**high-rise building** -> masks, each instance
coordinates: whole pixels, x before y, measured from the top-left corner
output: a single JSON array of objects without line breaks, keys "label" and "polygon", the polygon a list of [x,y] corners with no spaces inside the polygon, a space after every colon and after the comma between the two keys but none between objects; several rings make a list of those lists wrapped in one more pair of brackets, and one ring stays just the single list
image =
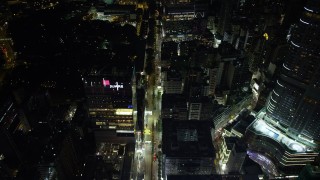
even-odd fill
[{"label": "high-rise building", "polygon": [[299,22],[291,28],[289,42],[289,52],[282,66],[282,72],[266,106],[267,106],[266,112],[267,116],[271,117],[278,126],[287,129],[286,134],[296,137],[301,140],[307,140],[319,142],[320,138],[320,73],[319,69],[320,53],[319,49],[320,43],[319,35],[320,31],[319,24],[320,26],[320,1],[310,0],[305,7]]},{"label": "high-rise building", "polygon": [[213,115],[213,111],[215,108],[216,107],[209,97],[205,96],[201,97],[194,97],[189,99],[189,112],[188,119],[191,120],[207,120],[211,119]]},{"label": "high-rise building", "polygon": [[61,142],[61,148],[59,153],[55,161],[56,168],[55,166],[55,168],[58,174],[59,179],[71,179],[77,177],[81,177],[82,175],[84,156],[84,150],[83,145],[81,142],[81,137],[79,138],[77,133],[75,132],[71,132],[66,135],[65,139]]},{"label": "high-rise building", "polygon": [[177,43],[173,41],[168,41],[170,42],[163,42],[161,45],[161,58],[164,60],[169,60],[167,61],[171,60],[171,58],[175,57],[179,54],[177,54],[178,48],[178,43]]},{"label": "high-rise building", "polygon": [[165,95],[166,94],[181,94],[183,93],[184,83],[184,79],[183,79],[181,74],[179,71],[172,69],[170,69],[170,70],[162,72],[163,86]]},{"label": "high-rise building", "polygon": [[162,105],[161,114],[162,118],[171,118],[177,120],[186,120],[188,116],[188,112],[187,101],[185,96],[181,94],[163,94],[162,97]]},{"label": "high-rise building", "polygon": [[97,75],[98,76],[88,76],[84,81],[86,94],[88,99],[89,115],[92,121],[94,129],[96,129],[97,142],[99,141],[99,137],[108,134],[114,134],[111,136],[126,136],[130,133],[133,138],[134,127],[133,116],[132,92],[132,88],[130,79],[110,77]]},{"label": "high-rise building", "polygon": [[298,179],[301,180],[315,180],[320,178],[320,170],[319,166],[306,165],[300,173]]},{"label": "high-rise building", "polygon": [[163,131],[162,138],[163,142],[162,149],[163,154],[162,158],[163,170],[163,175],[164,179],[169,179],[168,176],[173,175],[212,175],[215,171],[214,164],[215,154],[215,150],[213,146],[212,141],[213,128],[211,122],[207,121],[187,120],[178,121],[171,119],[163,119]]},{"label": "high-rise building", "polygon": [[[215,87],[224,90],[230,90],[233,86],[235,87],[240,85],[238,84],[244,83],[247,77],[248,76],[240,77],[240,75],[244,74],[245,70],[245,66],[240,63],[241,54],[239,50],[237,50],[229,43],[222,43],[219,47],[215,57],[214,58],[215,62],[213,63],[215,64],[209,73],[210,75],[210,84],[214,87],[210,87],[211,93],[216,91]],[[240,82],[234,82],[238,80]],[[237,76],[238,74],[238,77],[234,77]]]},{"label": "high-rise building", "polygon": [[222,140],[221,147],[218,154],[221,156],[222,170],[225,174],[229,173],[233,173],[236,174],[241,172],[241,169],[245,159],[246,155],[246,149],[245,144],[240,141],[235,137],[223,137]]},{"label": "high-rise building", "polygon": [[[320,12],[319,8],[320,2],[312,0],[309,0],[303,8],[304,10],[297,24],[293,25],[290,31],[288,40],[289,46],[289,51],[284,60],[279,78],[277,80],[265,107],[256,115],[256,119],[246,130],[246,138],[249,145],[249,151],[253,150],[259,154],[258,156],[262,156],[273,161],[274,165],[268,167],[268,169],[274,169],[270,173],[275,175],[283,173],[297,174],[305,165],[315,162],[316,158],[319,154],[320,126],[319,116],[320,108],[320,90],[319,71],[320,65],[318,62],[320,58],[320,50],[317,48],[320,44],[319,34]],[[260,165],[266,165],[265,162],[259,162]],[[251,156],[254,159],[258,159]]]},{"label": "high-rise building", "polygon": [[14,98],[8,93],[1,91],[0,102],[0,145],[0,168],[2,172],[0,174],[0,178],[12,178],[16,176],[19,168],[23,161],[23,157],[25,142],[18,140],[23,136],[28,132],[29,132],[30,128],[29,124],[22,111],[19,107]]},{"label": "high-rise building", "polygon": [[[83,79],[87,98],[89,115],[94,131],[95,140],[97,145],[96,156],[104,159],[104,163],[101,165],[107,167],[110,165],[111,171],[100,169],[93,173],[89,172],[85,172],[85,176],[95,176],[99,179],[111,175],[115,178],[120,179],[129,179],[127,172],[130,172],[131,165],[130,167],[131,160],[127,155],[134,152],[131,150],[134,149],[135,143],[135,138],[134,134],[137,118],[135,115],[133,107],[137,101],[134,97],[135,89],[135,77],[132,77],[133,72],[127,69],[119,68],[122,66],[118,66],[119,69],[115,69],[114,65],[112,70],[107,70],[108,67],[99,73],[93,73]],[[119,153],[118,145],[131,147]],[[92,164],[93,168],[100,168],[100,163],[96,164]],[[118,154],[115,157],[111,157],[110,154]]]}]

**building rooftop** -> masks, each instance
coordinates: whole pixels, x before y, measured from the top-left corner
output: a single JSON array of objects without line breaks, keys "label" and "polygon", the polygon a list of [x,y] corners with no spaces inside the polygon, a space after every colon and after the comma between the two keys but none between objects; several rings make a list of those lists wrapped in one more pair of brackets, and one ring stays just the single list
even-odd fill
[{"label": "building rooftop", "polygon": [[299,179],[302,179],[315,180],[320,178],[320,167],[318,166],[306,165],[300,173],[299,175]]},{"label": "building rooftop", "polygon": [[167,76],[167,81],[181,81],[182,79],[181,73],[176,70],[171,69],[167,71],[166,70]]},{"label": "building rooftop", "polygon": [[109,95],[114,97],[112,98],[116,100],[119,98],[123,98],[127,97],[131,100],[132,92],[132,88],[131,77],[116,77],[100,75],[91,75],[93,76],[88,76],[83,79],[83,81],[85,86],[85,90],[87,95],[94,94],[94,95],[98,94],[103,95]]},{"label": "building rooftop", "polygon": [[268,137],[273,140],[277,142],[285,147],[295,153],[302,153],[311,152],[313,151],[304,145],[290,138],[289,137],[270,125],[264,121],[260,119],[256,119],[256,121],[252,124],[250,125],[249,130],[253,131],[257,134]]},{"label": "building rooftop", "polygon": [[167,179],[170,180],[196,180],[194,179],[201,180],[236,180],[240,179],[249,180],[257,180],[259,179],[258,174],[251,174],[247,175],[237,174],[228,174],[220,175],[216,174],[214,175],[171,175],[167,176]]},{"label": "building rooftop", "polygon": [[245,132],[247,128],[255,119],[255,117],[251,115],[248,116],[244,118],[241,118],[240,121],[239,121],[234,125],[232,129],[242,134],[245,134]]},{"label": "building rooftop", "polygon": [[196,11],[196,12],[201,11],[206,11],[208,8],[207,4],[199,3],[187,3],[183,4],[170,4],[166,6],[166,11],[168,14],[177,13],[188,12],[192,12],[192,13]]},{"label": "building rooftop", "polygon": [[248,157],[250,156],[246,156],[245,160],[243,164],[243,169],[244,173],[248,175],[259,174],[263,174],[263,172],[259,164],[254,161],[253,160]]},{"label": "building rooftop", "polygon": [[223,59],[233,58],[240,57],[241,54],[239,50],[235,49],[232,44],[228,43],[221,43],[218,49],[218,51],[222,58]]},{"label": "building rooftop", "polygon": [[225,137],[226,145],[227,143],[228,150],[232,150],[234,145],[235,147],[235,152],[240,153],[246,153],[246,148],[245,143],[242,143],[240,139],[239,141],[239,138],[235,137]]},{"label": "building rooftop", "polygon": [[189,101],[191,102],[189,103],[209,103],[213,104],[212,99],[206,96],[202,96],[200,97],[191,97]]},{"label": "building rooftop", "polygon": [[177,106],[182,107],[188,108],[187,107],[186,97],[184,95],[180,94],[163,94],[162,97],[162,109],[168,108],[172,108]]},{"label": "building rooftop", "polygon": [[163,152],[167,157],[215,157],[215,150],[213,146],[212,141],[211,131],[213,128],[212,122],[195,121],[193,120],[175,121],[172,119],[163,119]]}]

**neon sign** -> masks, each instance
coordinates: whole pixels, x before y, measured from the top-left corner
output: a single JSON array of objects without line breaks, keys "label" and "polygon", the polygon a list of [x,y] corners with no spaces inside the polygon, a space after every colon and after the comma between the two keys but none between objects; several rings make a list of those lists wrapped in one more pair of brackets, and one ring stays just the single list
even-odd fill
[{"label": "neon sign", "polygon": [[103,83],[104,86],[109,86],[110,85],[110,81],[108,80],[103,79],[102,83]]},{"label": "neon sign", "polygon": [[123,85],[118,83],[117,81],[114,85],[112,85],[110,84],[110,80],[105,80],[103,77],[102,83],[104,87],[109,86],[109,88],[116,89],[117,89],[118,92],[118,90],[123,88]]},{"label": "neon sign", "polygon": [[117,81],[115,85],[110,85],[110,88],[116,88],[118,92],[119,88],[123,88],[123,85],[119,85]]}]

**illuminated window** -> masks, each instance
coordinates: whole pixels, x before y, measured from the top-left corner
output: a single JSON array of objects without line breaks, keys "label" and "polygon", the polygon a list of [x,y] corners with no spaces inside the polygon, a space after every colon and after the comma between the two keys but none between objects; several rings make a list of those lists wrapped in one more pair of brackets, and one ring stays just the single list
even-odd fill
[{"label": "illuminated window", "polygon": [[96,124],[97,126],[106,125],[106,123],[104,122],[97,121]]}]

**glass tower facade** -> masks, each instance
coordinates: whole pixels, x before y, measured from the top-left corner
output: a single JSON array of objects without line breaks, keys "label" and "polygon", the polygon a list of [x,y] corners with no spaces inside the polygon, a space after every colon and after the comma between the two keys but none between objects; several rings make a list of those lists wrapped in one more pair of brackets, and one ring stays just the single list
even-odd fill
[{"label": "glass tower facade", "polygon": [[319,142],[320,138],[320,47],[320,2],[315,0],[310,0],[307,4],[298,23],[291,28],[289,42],[289,52],[282,66],[282,72],[272,93],[266,106],[267,108],[267,115],[276,120],[280,127],[285,128],[289,134],[302,137]]}]

